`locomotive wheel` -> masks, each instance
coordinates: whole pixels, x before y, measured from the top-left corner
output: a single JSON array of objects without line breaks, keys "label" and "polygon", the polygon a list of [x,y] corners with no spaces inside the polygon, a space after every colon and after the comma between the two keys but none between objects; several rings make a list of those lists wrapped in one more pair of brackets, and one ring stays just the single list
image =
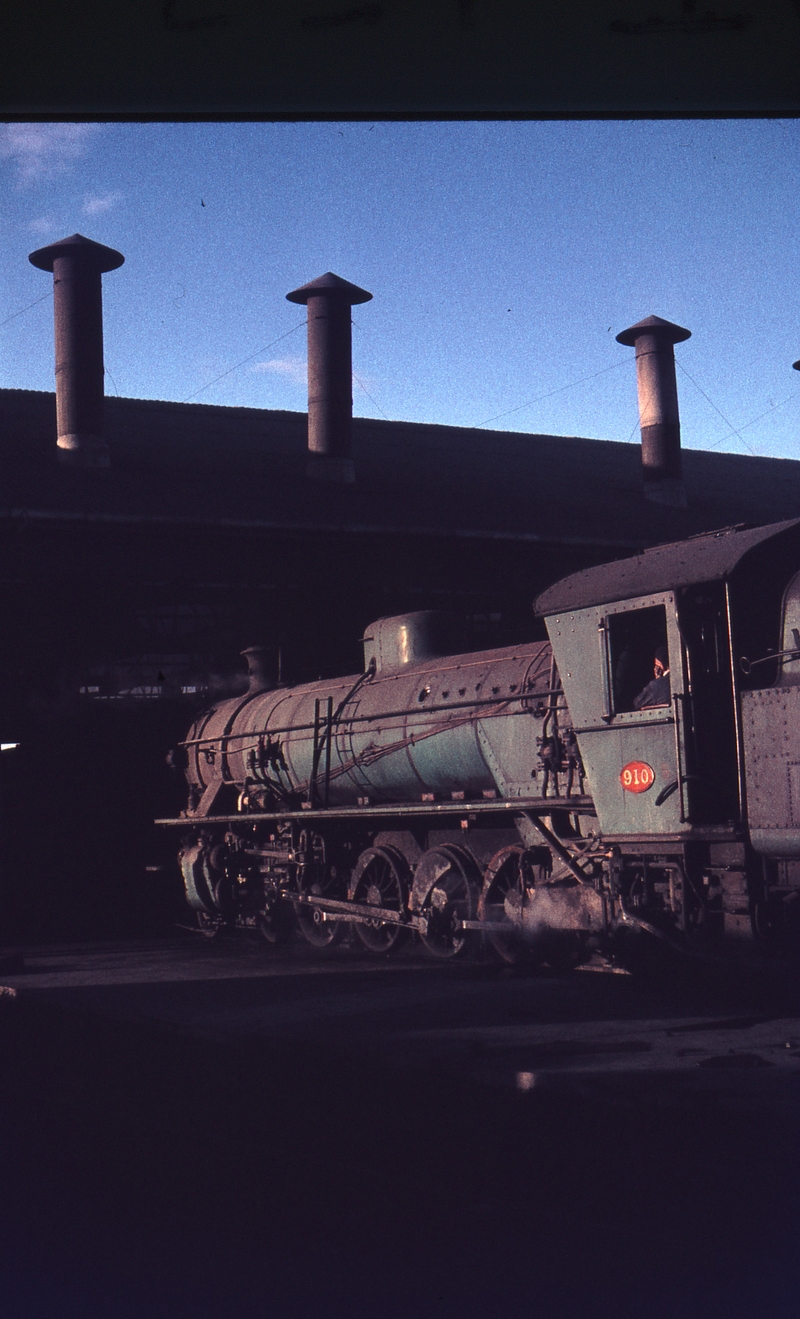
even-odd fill
[{"label": "locomotive wheel", "polygon": [[458,927],[460,921],[474,919],[478,894],[474,864],[468,854],[456,846],[445,845],[428,850],[420,861],[415,874],[414,886],[418,909],[428,920],[427,932],[419,936],[428,953],[438,958],[449,958],[459,955],[468,946],[467,933]]},{"label": "locomotive wheel", "polygon": [[[298,905],[295,909],[298,928],[307,942],[316,949],[326,949],[338,942],[343,932],[343,922],[326,919],[324,913],[317,907]],[[339,893],[331,890],[335,887],[329,883],[326,894],[321,884],[316,883],[307,891],[312,895],[319,896],[340,897]]]},{"label": "locomotive wheel", "polygon": [[287,943],[292,934],[291,906],[279,899],[269,903],[259,916],[258,925],[261,934],[268,943],[275,945]]},{"label": "locomotive wheel", "polygon": [[[390,848],[379,847],[367,849],[359,858],[350,885],[350,898],[355,902],[402,913],[407,904],[407,868],[401,854]],[[366,948],[375,953],[391,953],[406,939],[407,929],[402,926],[377,920],[355,923],[355,932]]]},{"label": "locomotive wheel", "polygon": [[532,953],[513,923],[512,914],[521,908],[524,892],[524,881],[522,871],[522,857],[524,850],[521,846],[514,845],[501,848],[490,861],[485,874],[479,905],[479,919],[493,922],[507,920],[509,925],[509,934],[495,931],[486,932],[489,941],[501,958],[509,964],[518,964],[533,960]]},{"label": "locomotive wheel", "polygon": [[209,941],[216,940],[221,936],[224,922],[220,916],[214,916],[204,911],[197,910],[195,914],[198,928],[201,934]]}]

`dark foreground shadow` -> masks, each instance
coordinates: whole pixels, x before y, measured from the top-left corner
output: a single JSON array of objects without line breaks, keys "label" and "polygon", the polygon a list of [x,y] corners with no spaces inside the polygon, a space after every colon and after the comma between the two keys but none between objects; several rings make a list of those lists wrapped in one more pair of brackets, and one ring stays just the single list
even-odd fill
[{"label": "dark foreground shadow", "polygon": [[103,1020],[21,997],[0,1012],[3,1057],[0,1228],[4,1318],[112,1316],[116,1319],[384,1317],[390,1319],[487,1316],[613,1319],[795,1318],[798,1292],[798,1141],[794,1111],[777,1103],[766,1117],[758,1096],[721,1104],[718,1087],[681,1096],[682,1076],[618,1074],[565,1092],[544,1088],[523,1092],[469,1066],[394,1068],[340,1046],[279,1040],[211,1044],[150,1026]]}]

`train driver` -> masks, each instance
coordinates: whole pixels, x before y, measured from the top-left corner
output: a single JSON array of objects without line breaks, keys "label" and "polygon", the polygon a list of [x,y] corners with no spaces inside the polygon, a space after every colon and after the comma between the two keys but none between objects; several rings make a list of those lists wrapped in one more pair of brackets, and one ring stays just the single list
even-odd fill
[{"label": "train driver", "polygon": [[654,677],[635,698],[633,704],[635,710],[640,710],[669,704],[671,698],[670,675],[668,651],[665,646],[660,646],[655,649],[654,656]]}]

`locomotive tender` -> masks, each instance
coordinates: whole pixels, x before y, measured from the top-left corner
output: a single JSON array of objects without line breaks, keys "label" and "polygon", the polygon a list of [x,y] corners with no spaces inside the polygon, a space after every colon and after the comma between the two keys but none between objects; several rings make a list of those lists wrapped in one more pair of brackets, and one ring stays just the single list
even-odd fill
[{"label": "locomotive tender", "polygon": [[[379,620],[366,630],[362,675],[270,689],[252,655],[249,692],[216,705],[198,717],[185,743],[190,803],[180,819],[159,821],[184,830],[180,861],[187,898],[201,929],[212,936],[227,927],[258,927],[271,942],[286,938],[295,926],[317,948],[333,944],[348,925],[371,952],[388,953],[413,932],[432,955],[452,956],[483,934],[504,959],[570,965],[655,941],[703,957],[794,946],[800,922],[800,519],[754,528],[741,524],[573,574],[546,590],[534,604],[550,640],[454,656],[447,617],[430,611]],[[668,679],[659,700],[641,703],[656,651],[667,660]]]}]

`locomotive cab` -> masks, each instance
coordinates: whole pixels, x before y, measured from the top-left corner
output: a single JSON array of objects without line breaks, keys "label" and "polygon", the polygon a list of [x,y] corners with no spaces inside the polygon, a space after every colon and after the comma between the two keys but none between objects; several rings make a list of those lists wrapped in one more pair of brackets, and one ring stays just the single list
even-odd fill
[{"label": "locomotive cab", "polygon": [[[798,727],[797,761],[800,765],[800,550],[800,523],[794,521],[764,528],[735,527],[647,550],[637,557],[575,574],[546,591],[537,601],[536,612],[545,618],[603,833],[611,840],[712,838],[739,833],[747,822],[747,799],[755,791],[754,764],[775,753],[772,716],[755,714],[776,704],[786,708],[786,727]],[[668,695],[658,704],[636,700],[656,651],[666,652],[669,671]],[[800,857],[800,769],[797,776],[797,853]],[[778,674],[780,616],[784,616],[781,667]]]},{"label": "locomotive cab", "polygon": [[[739,801],[736,768],[736,720],[725,591],[716,583],[706,583],[680,590],[669,590],[595,605],[548,619],[548,627],[603,833],[612,836],[684,836],[699,825],[733,827],[738,823]],[[654,681],[655,658],[665,671],[664,679]]]},{"label": "locomotive cab", "polygon": [[[576,574],[544,592],[535,608],[546,621],[609,858],[611,891],[618,894],[622,921],[663,937],[670,928],[691,948],[721,941],[738,957],[759,944],[797,946],[800,883],[800,519],[754,529],[743,525],[653,548],[636,557]],[[658,705],[633,697],[649,651],[660,648],[669,666],[669,690]]]},{"label": "locomotive cab", "polygon": [[[685,672],[674,592],[658,592],[562,612],[546,621],[603,834],[612,835],[676,833],[686,828],[680,790],[672,786],[679,781],[680,752],[677,745],[675,711],[685,690]],[[637,698],[643,695],[654,673],[655,651],[666,652],[669,679],[664,701],[637,706]]]},{"label": "locomotive cab", "polygon": [[745,667],[754,685],[742,694],[743,735],[750,835],[754,849],[767,857],[787,859],[792,874],[800,869],[800,808],[800,575],[799,571],[791,579],[784,593],[781,612],[780,644],[758,657],[745,659]]}]

